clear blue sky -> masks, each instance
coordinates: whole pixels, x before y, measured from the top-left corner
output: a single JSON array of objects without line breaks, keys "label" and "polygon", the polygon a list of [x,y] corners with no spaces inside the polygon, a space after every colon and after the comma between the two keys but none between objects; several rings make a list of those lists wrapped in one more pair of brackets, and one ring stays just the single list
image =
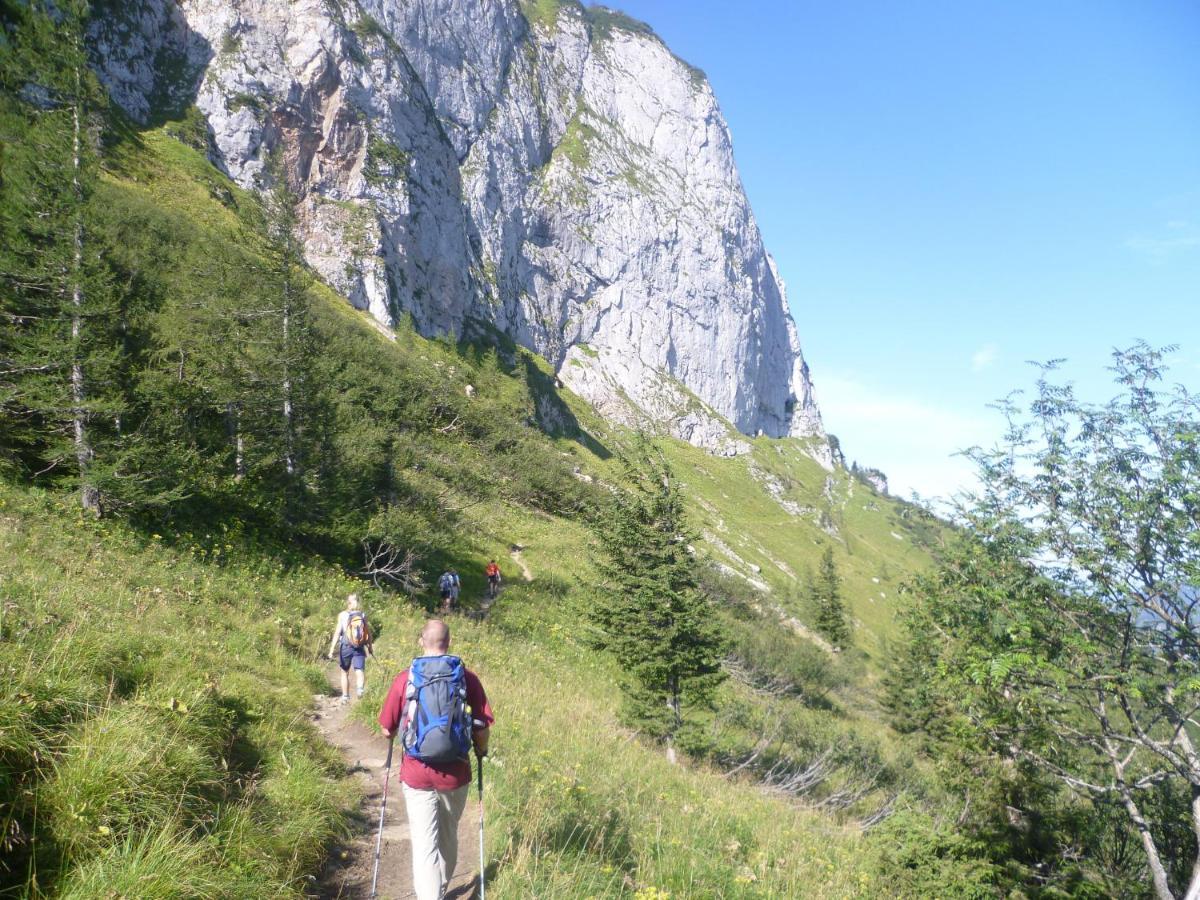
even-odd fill
[{"label": "clear blue sky", "polygon": [[1095,400],[1113,395],[1104,367],[1111,349],[1143,338],[1154,344],[1180,343],[1173,379],[1200,389],[1200,1],[1000,0],[993,2],[796,2],[792,0],[624,0],[611,4],[651,24],[677,54],[706,71],[731,128],[740,172],[769,248],[780,265],[828,428],[842,438],[848,457],[887,471],[895,493],[940,494],[965,481],[964,465],[947,459],[957,448],[991,439],[998,429],[988,402],[1033,380],[1027,361],[1067,357],[1066,375]]}]

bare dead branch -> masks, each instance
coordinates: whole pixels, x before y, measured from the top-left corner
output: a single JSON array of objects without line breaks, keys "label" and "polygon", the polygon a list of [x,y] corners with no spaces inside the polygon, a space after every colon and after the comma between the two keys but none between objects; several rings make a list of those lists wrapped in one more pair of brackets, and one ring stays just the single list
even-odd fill
[{"label": "bare dead branch", "polygon": [[364,557],[364,566],[360,573],[378,587],[388,586],[412,594],[417,593],[424,589],[422,575],[416,568],[419,559],[412,549],[402,549],[386,541],[371,541],[365,538],[362,542]]}]

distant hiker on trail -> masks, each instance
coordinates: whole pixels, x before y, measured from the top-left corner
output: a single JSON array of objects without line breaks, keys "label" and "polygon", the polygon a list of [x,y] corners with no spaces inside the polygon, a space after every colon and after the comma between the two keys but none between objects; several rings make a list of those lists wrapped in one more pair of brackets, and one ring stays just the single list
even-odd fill
[{"label": "distant hiker on trail", "polygon": [[353,593],[348,596],[345,609],[339,613],[327,657],[333,660],[334,648],[338,649],[341,672],[342,703],[350,702],[349,683],[349,672],[352,667],[355,671],[357,696],[362,698],[365,687],[365,662],[368,655],[373,656],[373,641],[365,613],[360,609],[358,595]]},{"label": "distant hiker on trail", "polygon": [[452,568],[449,570],[453,580],[452,586],[451,603],[452,607],[457,608],[458,604],[461,587],[461,581],[456,569]]},{"label": "distant hiker on trail", "polygon": [[452,608],[454,601],[454,584],[455,578],[451,571],[447,570],[440,576],[438,584],[441,601],[441,609],[444,613]]},{"label": "distant hiker on trail", "polygon": [[501,580],[501,570],[493,558],[487,565],[485,570],[487,578],[489,598],[496,598]]},{"label": "distant hiker on trail", "polygon": [[494,720],[482,683],[457,657],[448,655],[450,632],[446,622],[435,619],[426,622],[418,641],[423,655],[413,660],[411,668],[395,677],[378,718],[385,737],[399,735],[403,757],[399,774],[407,810],[412,850],[414,891],[418,900],[441,900],[457,863],[457,829],[471,782],[470,750],[473,746],[480,763],[487,752],[489,729]]}]

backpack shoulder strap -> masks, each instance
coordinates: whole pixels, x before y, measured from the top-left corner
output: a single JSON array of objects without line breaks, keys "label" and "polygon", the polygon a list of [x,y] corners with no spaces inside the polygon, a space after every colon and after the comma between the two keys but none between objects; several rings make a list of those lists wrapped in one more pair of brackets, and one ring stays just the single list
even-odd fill
[{"label": "backpack shoulder strap", "polygon": [[402,746],[406,743],[403,738],[414,718],[418,697],[418,693],[414,675],[416,667],[415,663],[408,669],[405,689],[403,710],[399,727],[402,738]]}]

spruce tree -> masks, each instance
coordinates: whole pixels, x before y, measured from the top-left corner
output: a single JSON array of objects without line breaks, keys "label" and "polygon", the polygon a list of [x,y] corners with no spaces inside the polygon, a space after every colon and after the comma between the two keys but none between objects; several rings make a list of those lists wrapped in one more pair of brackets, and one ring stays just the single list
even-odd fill
[{"label": "spruce tree", "polygon": [[[236,248],[214,243],[201,231],[180,235],[172,221],[128,198],[115,200],[120,215],[105,223],[121,281],[133,284],[151,311],[152,347],[137,377],[138,397],[144,409],[143,433],[187,482],[178,488],[214,501],[243,503],[269,518],[279,517],[294,525],[318,515],[310,489],[320,469],[311,463],[325,454],[324,406],[316,375],[315,328],[310,312],[311,276],[304,265],[296,235],[295,196],[288,190],[277,156],[272,158],[260,203],[245,203],[242,240]],[[178,272],[168,291],[160,284],[137,283],[137,272]]]},{"label": "spruce tree", "polygon": [[93,472],[105,509],[132,511],[166,507],[196,490],[201,477],[197,474],[205,424],[201,411],[188,402],[188,384],[179,380],[179,371],[164,342],[167,320],[163,313],[168,295],[187,294],[185,281],[169,290],[162,275],[177,259],[181,244],[177,229],[155,209],[151,201],[113,190],[101,182],[87,210],[88,231],[99,254],[98,261],[110,310],[109,343],[112,349],[112,364],[104,382],[115,402],[110,415],[96,419],[92,429],[100,442]]},{"label": "spruce tree", "polygon": [[100,452],[117,431],[122,397],[114,375],[120,348],[115,336],[119,317],[98,248],[87,228],[88,205],[99,176],[98,141],[103,95],[87,65],[84,34],[89,7],[83,0],[22,4],[5,11],[6,52],[0,65],[0,125],[5,152],[3,179],[0,183],[0,275],[4,285],[0,309],[8,327],[0,345],[0,411],[5,423],[4,452],[28,470],[77,476],[83,508],[98,515],[101,508],[100,473],[113,460]]},{"label": "spruce tree", "polygon": [[48,387],[63,380],[65,356],[56,350],[67,343],[61,331],[61,274],[70,270],[69,235],[73,201],[69,170],[71,129],[68,79],[51,15],[39,4],[4,7],[4,52],[0,53],[0,209],[0,313],[5,318],[0,333],[0,437],[7,458],[28,472],[48,466],[41,398],[57,394]]},{"label": "spruce tree", "polygon": [[850,630],[846,612],[841,593],[841,578],[837,570],[832,547],[827,545],[823,553],[818,571],[812,585],[812,604],[814,608],[816,626],[819,632],[827,638],[833,646],[843,650],[850,642]]},{"label": "spruce tree", "polygon": [[307,314],[305,268],[297,233],[296,198],[290,188],[281,152],[277,150],[268,163],[268,174],[273,183],[264,200],[268,242],[268,270],[277,293],[278,311],[278,329],[277,338],[279,370],[279,399],[283,445],[283,465],[288,478],[294,478],[298,472],[296,399],[298,370],[304,363],[302,356],[305,349],[303,337]]},{"label": "spruce tree", "polygon": [[266,292],[255,318],[255,333],[251,342],[251,364],[258,390],[234,412],[255,430],[283,488],[286,519],[296,521],[304,488],[303,478],[319,443],[320,396],[315,376],[316,346],[310,295],[313,280],[305,262],[298,233],[297,196],[291,188],[282,150],[278,148],[268,159],[262,203],[264,241],[262,275]]},{"label": "spruce tree", "polygon": [[691,536],[680,491],[666,462],[653,456],[645,443],[638,447],[638,466],[625,465],[630,486],[613,499],[599,522],[598,534],[602,553],[598,562],[602,577],[600,596],[591,610],[591,621],[598,629],[597,645],[614,653],[623,670],[624,718],[631,726],[666,743],[669,757],[674,758],[674,744],[690,707],[710,705],[715,688],[725,678],[720,665],[726,649],[709,599],[697,589],[696,563],[689,548]]}]

